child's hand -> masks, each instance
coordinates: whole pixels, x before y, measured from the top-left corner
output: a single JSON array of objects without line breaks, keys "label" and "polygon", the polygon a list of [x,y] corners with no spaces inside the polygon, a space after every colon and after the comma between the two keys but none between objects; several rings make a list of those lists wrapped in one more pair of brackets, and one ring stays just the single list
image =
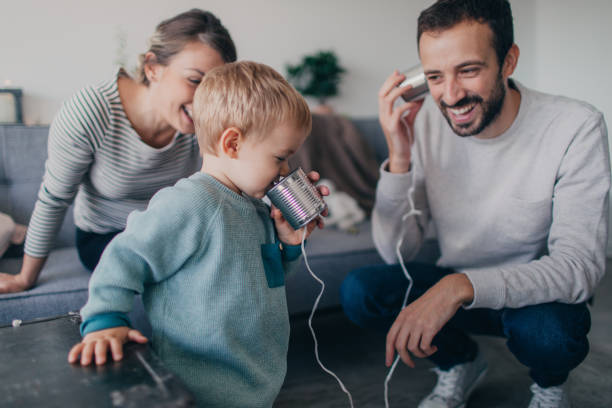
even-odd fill
[{"label": "child's hand", "polygon": [[[271,216],[274,220],[280,241],[285,244],[290,245],[297,245],[301,244],[303,235],[303,229],[298,230],[294,230],[282,215],[281,211],[272,205]],[[321,217],[318,217],[313,220],[304,227],[307,229],[306,237],[307,239],[316,227],[323,228],[324,223]],[[320,179],[320,175],[316,171],[312,171],[308,173],[308,177],[314,184]],[[320,185],[316,187],[322,197],[329,195],[329,190],[326,186]],[[321,215],[326,216],[328,212],[326,208]]]},{"label": "child's hand", "polygon": [[137,330],[132,329],[126,326],[116,327],[93,332],[86,335],[81,342],[72,347],[67,358],[69,363],[75,363],[80,355],[80,361],[82,366],[88,366],[92,361],[92,356],[98,366],[106,363],[109,346],[114,361],[120,361],[123,356],[122,345],[128,341],[133,341],[139,343],[145,343],[149,340]]}]

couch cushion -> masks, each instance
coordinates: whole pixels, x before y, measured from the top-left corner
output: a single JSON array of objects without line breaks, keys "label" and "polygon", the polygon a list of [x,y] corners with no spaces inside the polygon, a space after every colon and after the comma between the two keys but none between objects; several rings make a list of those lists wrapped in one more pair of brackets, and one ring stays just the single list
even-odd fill
[{"label": "couch cushion", "polygon": [[[320,309],[336,307],[340,304],[339,288],[344,279],[350,271],[364,266],[385,263],[373,248],[340,254],[310,254],[307,248],[308,263],[314,274],[325,283],[325,290],[318,307]],[[289,313],[293,315],[310,312],[317,296],[321,289],[321,285],[310,275],[302,258],[302,267],[295,273],[287,277],[286,281],[287,301]]]},{"label": "couch cushion", "polygon": [[362,118],[360,119],[352,119],[353,123],[367,142],[375,151],[377,162],[382,163],[388,156],[388,148],[384,134],[377,118]]},{"label": "couch cushion", "polygon": [[[91,273],[80,264],[75,247],[59,249],[52,251],[48,259],[35,287],[25,292],[9,294],[0,294],[0,326],[11,324],[13,319],[19,319],[23,321],[62,315],[72,312],[79,312],[86,302],[88,295],[88,284]],[[135,328],[139,329],[146,336],[150,335],[151,329],[143,307],[141,299],[137,296],[134,302],[133,310],[129,315],[130,320]],[[0,271],[8,273],[18,273],[21,265],[21,259],[0,259]]]},{"label": "couch cushion", "polygon": [[[87,291],[90,274],[80,263],[75,248],[65,248],[56,250],[51,253],[35,287],[25,292],[0,295],[0,325],[10,323],[13,319],[30,320],[37,318],[61,315],[73,311],[78,311],[84,304],[87,298]],[[0,260],[0,271],[8,273],[18,273],[21,265],[21,259],[12,258]]]},{"label": "couch cushion", "polygon": [[[346,275],[354,269],[384,263],[382,259],[375,248],[371,234],[371,222],[368,220],[358,225],[356,232],[351,233],[334,228],[329,228],[314,231],[306,247],[306,252],[309,264],[314,274],[325,282],[326,288],[320,302],[319,308],[337,307],[340,303],[339,289]],[[286,278],[287,300],[290,314],[310,312],[321,286],[309,273],[302,259],[302,269]],[[436,241],[428,238],[424,243],[419,253],[414,260],[419,262],[434,263],[439,257],[439,249]]]},{"label": "couch cushion", "polygon": [[[309,265],[315,275],[325,283],[326,288],[319,305],[320,309],[336,307],[340,304],[339,288],[347,274],[353,270],[365,266],[384,263],[374,247],[371,232],[371,221],[365,221],[357,226],[355,232],[348,232],[332,227],[314,231],[307,243],[306,250]],[[288,307],[291,314],[310,312],[318,294],[322,286],[312,277],[306,267],[304,260],[302,260],[302,267],[295,273],[288,277],[286,283]]]},{"label": "couch cushion", "polygon": [[[47,156],[47,148],[48,126],[14,126],[0,125],[0,211],[11,215],[17,223],[26,224],[28,223],[37,198],[38,191],[40,187],[44,170],[44,166]],[[74,246],[75,227],[74,226],[72,205],[67,213],[55,243],[56,247]]]},{"label": "couch cushion", "polygon": [[334,227],[326,227],[322,230],[315,229],[312,234],[307,243],[307,253],[313,256],[330,255],[338,255],[357,252],[374,249],[374,245],[371,233],[371,222],[367,220],[356,226],[355,231],[351,232],[344,231]]}]

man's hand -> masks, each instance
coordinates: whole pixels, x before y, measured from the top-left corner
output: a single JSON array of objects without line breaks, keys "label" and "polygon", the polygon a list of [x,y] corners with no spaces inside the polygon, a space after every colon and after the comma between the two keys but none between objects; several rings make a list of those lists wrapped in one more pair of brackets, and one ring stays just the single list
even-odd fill
[{"label": "man's hand", "polygon": [[[292,245],[297,245],[301,244],[303,235],[302,229],[298,230],[294,230],[289,223],[283,216],[280,210],[272,205],[271,216],[274,220],[279,239],[283,244]],[[322,230],[324,223],[321,217],[318,217],[306,225],[307,232],[306,237],[307,239],[317,226]],[[311,171],[307,176],[314,184],[320,179],[320,175],[316,171]],[[329,189],[325,186],[320,185],[316,187],[322,197],[329,195]],[[322,215],[326,216],[329,210],[325,209]]]},{"label": "man's hand", "polygon": [[414,364],[411,358],[410,353],[416,357],[425,358],[436,352],[437,348],[431,344],[434,337],[453,316],[462,304],[471,302],[474,296],[472,284],[464,274],[456,273],[444,277],[424,294],[402,310],[399,314],[388,333],[386,343],[386,365],[391,366],[396,349],[403,362],[414,369]]},{"label": "man's hand", "polygon": [[22,274],[12,274],[0,273],[0,293],[8,293],[21,292],[29,289],[32,285],[26,280]]},{"label": "man's hand", "polygon": [[108,350],[110,349],[114,361],[120,361],[123,357],[123,344],[130,340],[139,343],[145,343],[149,340],[138,331],[125,326],[120,327],[115,327],[98,331],[92,332],[86,335],[81,342],[72,347],[67,358],[69,363],[76,363],[80,354],[80,361],[82,366],[87,366],[93,361],[98,365],[102,365],[106,363]]},{"label": "man's hand", "polygon": [[380,89],[378,94],[379,112],[379,120],[383,131],[385,135],[389,151],[389,171],[393,173],[404,173],[410,170],[411,154],[411,148],[414,141],[413,132],[414,123],[416,116],[422,105],[423,100],[405,103],[394,109],[395,100],[410,88],[408,87],[399,88],[396,86],[405,79],[405,75],[400,74],[396,71],[390,76],[389,76]]}]

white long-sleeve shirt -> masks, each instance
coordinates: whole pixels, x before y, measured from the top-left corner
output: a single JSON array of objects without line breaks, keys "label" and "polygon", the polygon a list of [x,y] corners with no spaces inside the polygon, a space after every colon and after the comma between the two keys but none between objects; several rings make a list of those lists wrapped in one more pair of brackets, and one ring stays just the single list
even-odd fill
[{"label": "white long-sleeve shirt", "polygon": [[[432,99],[428,97],[416,119],[411,173],[393,174],[386,171],[386,163],[382,164],[373,217],[373,234],[375,243],[383,259],[389,263],[397,262],[395,246],[405,227],[404,245],[401,249],[404,259],[412,258],[421,246],[426,225],[432,220],[442,253],[437,265],[453,268],[467,275],[474,288],[474,301],[466,307],[513,308],[549,302],[578,303],[587,300],[604,274],[610,180],[610,163],[606,127],[602,114],[588,104],[563,97],[544,94],[528,89],[513,81],[522,95],[519,112],[510,128],[496,138],[484,140],[473,137],[460,137],[453,133]],[[423,212],[418,218],[411,217],[402,225],[400,218],[409,210],[407,194],[413,179],[414,173],[416,208]]]},{"label": "white long-sleeve shirt", "polygon": [[178,179],[189,176],[198,170],[199,150],[195,135],[176,133],[171,143],[161,148],[154,148],[143,142],[131,125],[123,109],[117,86],[117,75],[109,81],[82,89],[64,104],[50,126],[48,142],[48,158],[45,164],[45,171],[26,237],[25,253],[35,257],[46,257],[51,249],[68,207],[74,200],[75,208],[74,214],[76,226],[85,231],[100,233],[123,230],[129,213],[135,209],[144,210],[151,197],[161,188],[173,185]]}]

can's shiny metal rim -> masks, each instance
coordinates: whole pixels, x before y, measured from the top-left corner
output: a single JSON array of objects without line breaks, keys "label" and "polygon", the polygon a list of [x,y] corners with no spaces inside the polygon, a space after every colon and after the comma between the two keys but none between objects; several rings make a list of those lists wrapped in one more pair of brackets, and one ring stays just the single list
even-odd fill
[{"label": "can's shiny metal rim", "polygon": [[272,203],[282,212],[284,217],[294,229],[299,229],[311,222],[323,212],[327,206],[314,185],[308,178],[304,171],[298,167],[272,187],[266,194]]}]

